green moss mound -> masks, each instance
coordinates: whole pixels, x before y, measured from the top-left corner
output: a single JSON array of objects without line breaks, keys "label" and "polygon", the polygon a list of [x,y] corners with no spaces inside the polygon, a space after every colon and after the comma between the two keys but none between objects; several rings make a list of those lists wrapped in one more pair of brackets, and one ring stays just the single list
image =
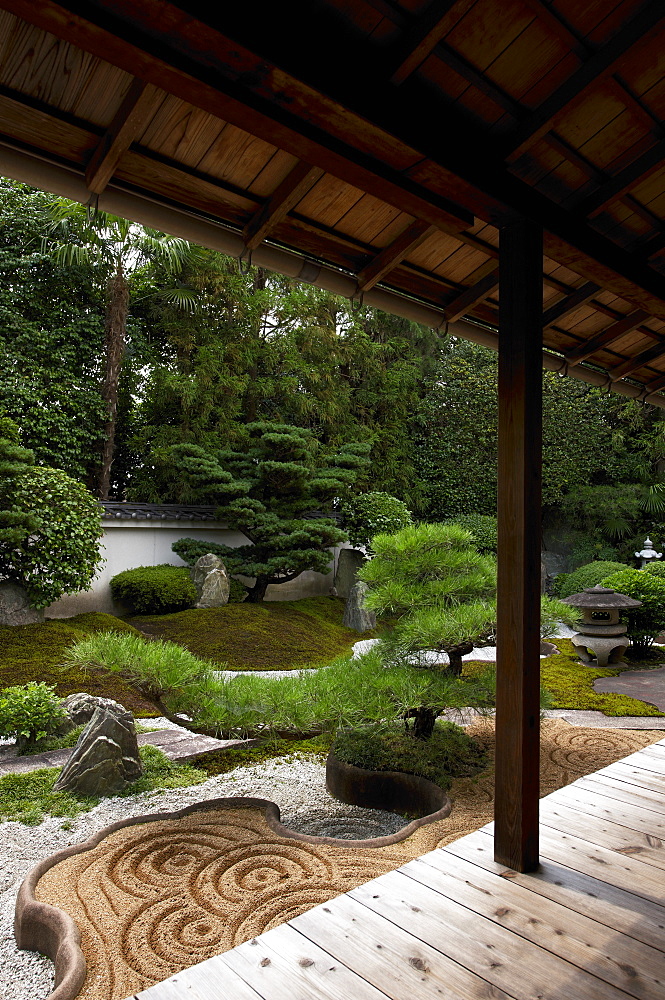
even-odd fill
[{"label": "green moss mound", "polygon": [[370,637],[373,633],[360,634],[342,625],[344,602],[337,598],[320,597],[294,601],[233,604],[211,609],[193,609],[166,616],[146,616],[128,619],[130,623],[145,634],[177,643],[199,657],[238,670],[296,669],[303,666],[327,663],[346,652],[358,639]]},{"label": "green moss mound", "polygon": [[60,698],[79,691],[86,691],[93,695],[114,698],[138,716],[157,715],[155,706],[147,700],[132,686],[118,677],[103,673],[96,674],[86,673],[75,667],[62,668],[65,651],[80,640],[97,633],[113,631],[140,634],[132,626],[111,615],[99,613],[88,613],[65,619],[51,619],[42,624],[15,626],[0,626],[0,688],[26,684],[30,681],[39,680],[54,686]]},{"label": "green moss mound", "polygon": [[438,720],[430,740],[417,740],[407,733],[402,722],[338,731],[331,747],[338,760],[365,769],[383,771],[399,771],[420,776],[431,780],[444,789],[450,788],[453,778],[471,776],[479,772],[487,763],[485,752],[462,728],[444,720]]},{"label": "green moss mound", "polygon": [[620,664],[617,668],[594,669],[582,664],[571,654],[573,649],[572,644],[569,640],[555,640],[560,652],[541,660],[541,684],[551,695],[551,708],[558,709],[597,710],[610,717],[630,716],[661,716],[665,713],[660,712],[656,707],[640,700],[616,693],[602,693],[594,691],[593,683],[596,678],[616,676],[626,670],[626,664]]}]

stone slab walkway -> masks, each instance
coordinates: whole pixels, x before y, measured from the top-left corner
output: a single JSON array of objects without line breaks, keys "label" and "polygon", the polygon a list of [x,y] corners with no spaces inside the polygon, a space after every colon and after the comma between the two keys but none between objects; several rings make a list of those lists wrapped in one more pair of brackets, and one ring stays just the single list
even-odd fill
[{"label": "stone slab walkway", "polygon": [[661,711],[665,711],[665,667],[655,669],[636,671],[627,671],[617,676],[595,679],[594,684],[594,690],[601,693],[617,693],[630,696],[654,705]]},{"label": "stone slab walkway", "polygon": [[[186,734],[176,730],[165,729],[137,735],[139,746],[148,744],[159,748],[169,759],[182,763],[189,761],[200,755],[241,745],[254,744],[256,740],[219,740],[209,737],[190,733]],[[6,754],[0,761],[0,777],[13,773],[23,773],[45,767],[63,767],[71,752],[70,748],[26,756],[13,756]]]}]

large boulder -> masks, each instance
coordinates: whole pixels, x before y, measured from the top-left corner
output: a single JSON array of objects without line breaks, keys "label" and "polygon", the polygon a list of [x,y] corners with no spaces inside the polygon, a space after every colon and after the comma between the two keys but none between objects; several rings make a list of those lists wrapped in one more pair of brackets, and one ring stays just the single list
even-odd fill
[{"label": "large boulder", "polygon": [[359,581],[352,587],[346,603],[342,624],[361,633],[369,630],[373,630],[376,626],[376,614],[364,608],[364,598],[369,588],[367,584]]},{"label": "large boulder", "polygon": [[40,623],[44,622],[44,609],[36,609],[31,606],[25,589],[16,582],[9,580],[0,581],[0,625],[13,626]]},{"label": "large boulder", "polygon": [[143,774],[143,768],[140,760],[134,720],[130,712],[120,712],[103,707],[97,707],[90,721],[82,733],[54,786],[54,790],[65,790],[88,796],[107,796],[119,793]]},{"label": "large boulder", "polygon": [[193,579],[198,595],[198,601],[195,608],[206,608],[219,607],[228,603],[230,588],[230,580],[223,561],[216,555],[209,553],[198,559],[194,567]]},{"label": "large boulder", "polygon": [[111,699],[92,695],[85,692],[69,694],[62,703],[62,707],[71,722],[71,727],[88,724],[97,708],[104,708],[120,715],[128,711],[121,704]]}]

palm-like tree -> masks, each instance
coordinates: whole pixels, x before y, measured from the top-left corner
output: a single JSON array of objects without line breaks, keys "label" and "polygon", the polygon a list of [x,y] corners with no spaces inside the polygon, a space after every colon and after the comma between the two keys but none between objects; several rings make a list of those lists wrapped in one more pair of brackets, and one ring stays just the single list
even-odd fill
[{"label": "palm-like tree", "polygon": [[[125,219],[99,211],[91,212],[85,206],[59,198],[52,209],[47,244],[51,250],[56,242],[55,255],[59,263],[66,266],[81,265],[94,268],[103,283],[105,307],[105,357],[101,393],[106,409],[106,415],[97,490],[100,499],[108,499],[112,463],[114,452],[119,380],[126,339],[127,322],[130,312],[132,276],[152,265],[159,265],[166,274],[175,280],[181,272],[184,264],[195,251],[185,240],[142,227]],[[175,304],[190,310],[195,308],[196,293],[187,288],[174,285],[163,293]]]}]

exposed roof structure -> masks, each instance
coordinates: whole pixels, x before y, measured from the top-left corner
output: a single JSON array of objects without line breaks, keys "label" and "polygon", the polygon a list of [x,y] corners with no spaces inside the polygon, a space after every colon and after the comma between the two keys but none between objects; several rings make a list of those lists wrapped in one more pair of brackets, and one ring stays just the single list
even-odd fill
[{"label": "exposed roof structure", "polygon": [[0,1],[0,171],[183,235],[437,325],[470,316],[486,329],[459,328],[464,335],[492,344],[498,309],[498,229],[515,214],[540,221],[545,233],[543,317],[544,347],[558,356],[547,365],[665,406],[665,142],[662,120],[665,107],[665,10],[661,0],[298,0],[271,5],[171,3],[164,0]]}]

